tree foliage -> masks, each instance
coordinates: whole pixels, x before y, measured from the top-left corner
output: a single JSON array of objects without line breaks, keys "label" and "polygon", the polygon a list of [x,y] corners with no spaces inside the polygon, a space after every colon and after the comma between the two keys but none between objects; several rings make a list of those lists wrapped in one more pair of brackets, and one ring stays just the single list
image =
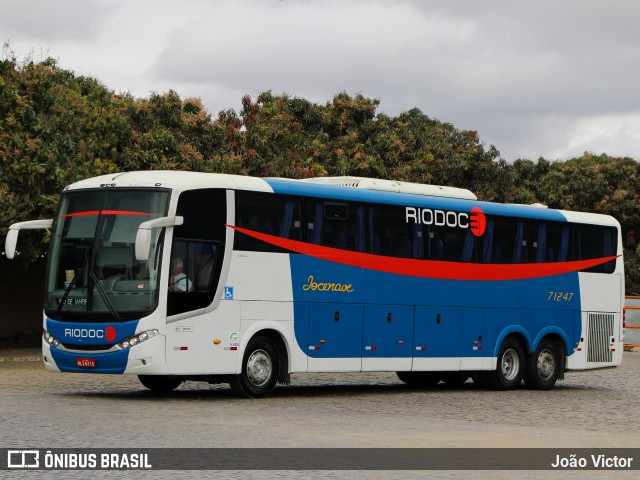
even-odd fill
[{"label": "tree foliage", "polygon": [[[540,202],[556,208],[597,212],[616,216],[623,226],[628,292],[640,293],[640,254],[639,163],[632,159],[589,154],[563,161],[520,159],[511,164],[500,159],[497,148],[485,145],[476,131],[461,130],[430,117],[415,107],[394,117],[378,112],[379,100],[339,92],[331,101],[321,105],[301,98],[265,91],[254,98],[243,96],[241,111],[226,110],[213,117],[196,98],[182,99],[177,92],[153,93],[147,99],[112,92],[97,80],[62,69],[55,60],[21,61],[6,53],[0,64],[0,242],[11,222],[52,216],[63,187],[82,178],[119,171],[169,169],[297,178],[340,175],[354,175],[456,186],[473,190],[483,200],[522,203]],[[20,244],[26,259],[34,258],[45,249],[35,235],[33,241]]]}]

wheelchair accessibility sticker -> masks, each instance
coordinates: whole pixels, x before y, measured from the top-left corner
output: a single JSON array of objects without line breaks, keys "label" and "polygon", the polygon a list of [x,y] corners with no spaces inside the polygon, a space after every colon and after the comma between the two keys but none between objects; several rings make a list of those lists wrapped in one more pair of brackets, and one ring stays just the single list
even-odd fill
[{"label": "wheelchair accessibility sticker", "polygon": [[224,292],[224,299],[230,300],[234,298],[234,287],[226,286],[225,285]]}]

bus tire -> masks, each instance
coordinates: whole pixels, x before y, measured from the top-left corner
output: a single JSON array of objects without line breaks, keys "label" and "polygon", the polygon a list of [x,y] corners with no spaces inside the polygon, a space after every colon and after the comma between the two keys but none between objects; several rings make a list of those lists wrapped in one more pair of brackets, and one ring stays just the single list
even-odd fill
[{"label": "bus tire", "polygon": [[507,390],[515,388],[520,384],[524,375],[525,363],[525,358],[524,351],[519,341],[514,338],[508,337],[503,342],[498,353],[497,364],[496,370],[484,373],[486,383],[488,387],[497,390]]},{"label": "bus tire", "polygon": [[170,392],[177,388],[181,384],[183,380],[179,377],[168,375],[138,375],[138,378],[141,384],[148,389],[155,392]]},{"label": "bus tire", "polygon": [[554,386],[560,373],[561,363],[560,359],[561,353],[555,344],[547,339],[541,341],[535,351],[528,357],[525,371],[524,380],[526,385],[531,388],[542,390],[549,390]]},{"label": "bus tire", "polygon": [[396,374],[400,380],[408,385],[416,387],[431,387],[436,385],[441,381],[441,377],[439,372],[399,371]]},{"label": "bus tire", "polygon": [[253,398],[260,398],[268,396],[276,386],[279,374],[280,363],[276,348],[270,340],[261,336],[257,336],[250,341],[245,351],[242,364],[242,372],[234,377],[229,383],[234,394],[242,397]]}]

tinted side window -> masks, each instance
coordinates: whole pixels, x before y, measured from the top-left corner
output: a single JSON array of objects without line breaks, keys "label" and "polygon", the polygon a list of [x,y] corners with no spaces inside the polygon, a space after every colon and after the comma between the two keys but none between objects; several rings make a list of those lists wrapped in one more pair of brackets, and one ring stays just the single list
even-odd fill
[{"label": "tinted side window", "polygon": [[386,256],[408,258],[423,258],[422,231],[421,225],[407,222],[404,207],[386,206],[380,205],[369,208],[369,225],[371,248],[371,253]]},{"label": "tinted side window", "polygon": [[[610,227],[604,227],[584,225],[579,225],[577,228],[577,240],[576,244],[578,259],[582,260],[598,258],[616,255],[617,243],[617,229]],[[612,273],[615,268],[615,260],[586,270],[587,272]]]},{"label": "tinted side window", "polygon": [[[295,240],[300,240],[301,225],[300,214],[300,201],[292,197],[277,195],[267,193],[239,191],[235,193],[237,198],[236,219],[236,225],[249,230]],[[283,250],[279,248],[236,231],[234,247],[238,250],[243,250],[277,252]]]},{"label": "tinted side window", "polygon": [[496,217],[488,219],[485,233],[482,238],[482,259],[484,263],[502,264],[523,263],[528,262],[528,247],[527,242],[528,234],[527,229],[528,225],[524,220]]},{"label": "tinted side window", "polygon": [[573,246],[573,230],[571,226],[572,225],[554,222],[536,222],[532,224],[532,262],[538,263],[549,262],[564,262],[574,260],[575,258]]},{"label": "tinted side window", "polygon": [[438,260],[456,262],[473,262],[477,261],[477,254],[476,239],[472,234],[470,230],[457,227],[453,227],[444,225],[438,226],[431,225],[427,227],[423,227],[423,235],[426,237],[424,250],[427,258],[433,260]]},{"label": "tinted side window", "polygon": [[305,237],[307,242],[338,249],[356,251],[365,251],[364,218],[364,207],[342,202],[315,200],[310,199],[305,202]]}]

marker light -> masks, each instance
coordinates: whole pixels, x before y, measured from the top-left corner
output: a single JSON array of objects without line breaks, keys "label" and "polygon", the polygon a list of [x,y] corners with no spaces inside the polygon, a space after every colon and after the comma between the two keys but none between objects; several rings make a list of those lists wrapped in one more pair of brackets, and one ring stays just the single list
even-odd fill
[{"label": "marker light", "polygon": [[117,344],[119,348],[123,349],[127,349],[152,338],[159,334],[158,330],[154,329],[137,334],[130,337]]}]

